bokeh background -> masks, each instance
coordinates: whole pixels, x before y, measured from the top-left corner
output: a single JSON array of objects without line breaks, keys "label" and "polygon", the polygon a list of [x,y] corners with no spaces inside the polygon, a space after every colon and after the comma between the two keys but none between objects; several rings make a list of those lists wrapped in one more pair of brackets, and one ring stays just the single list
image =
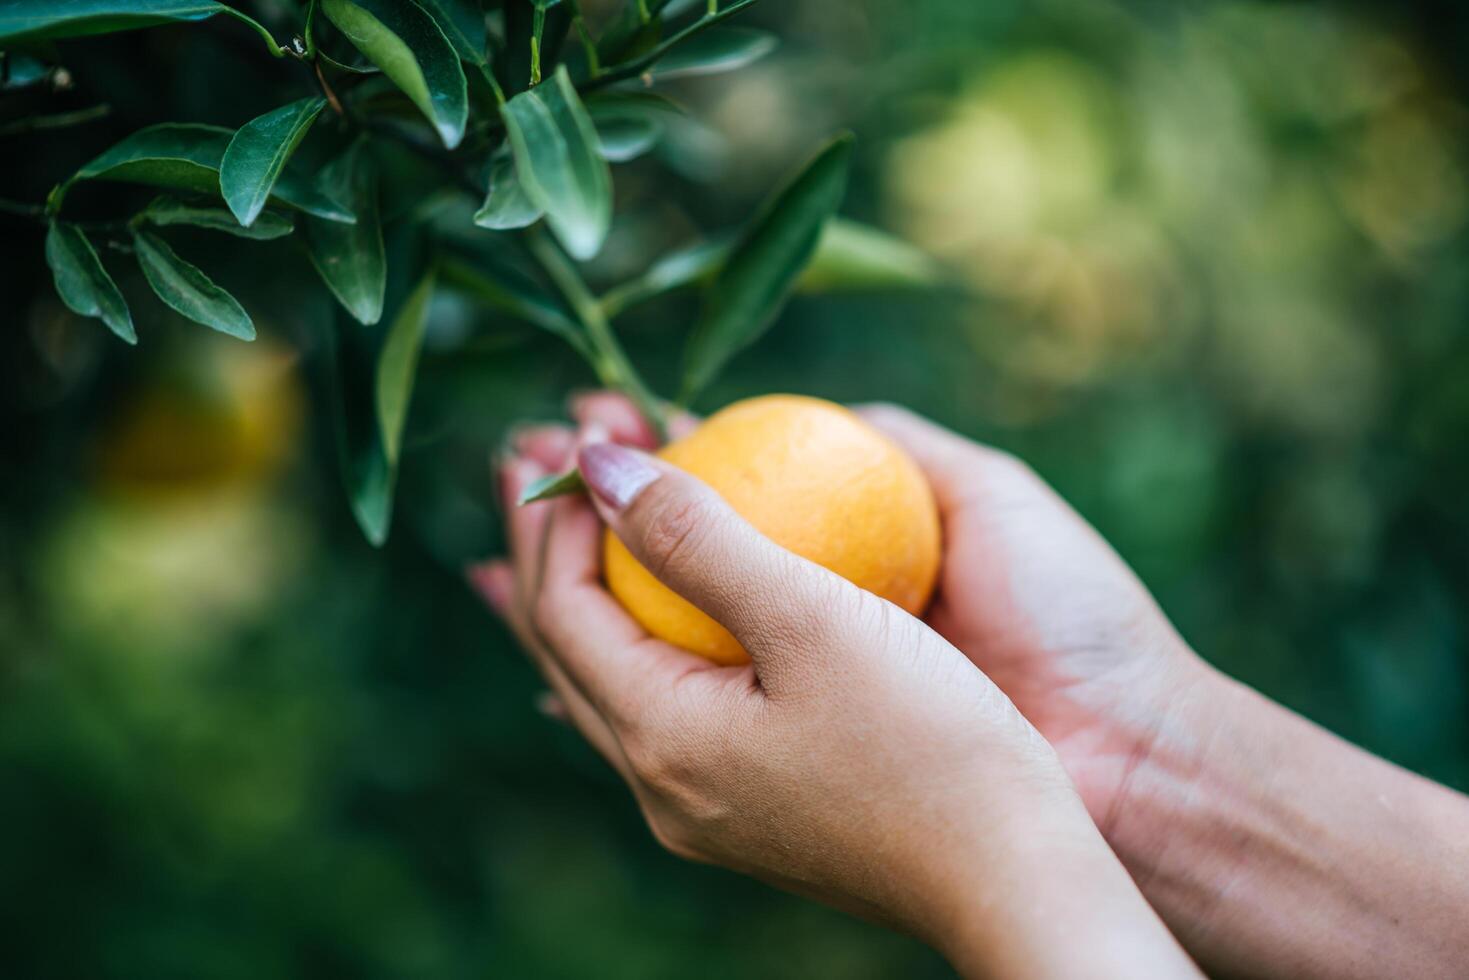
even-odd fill
[{"label": "bokeh background", "polygon": [[[1430,777],[1469,789],[1469,331],[1469,17],[1456,4],[1109,0],[772,0],[747,16],[784,37],[778,53],[744,72],[680,84],[698,119],[659,160],[617,169],[620,226],[593,276],[605,284],[638,270],[656,249],[738,222],[788,168],[839,127],[859,134],[858,164],[845,212],[902,235],[943,261],[950,281],[923,293],[798,298],[764,341],[739,358],[702,407],[770,390],[899,402],[1025,456],[1121,549],[1204,657],[1346,737]],[[500,546],[488,459],[514,419],[559,417],[565,394],[592,378],[554,338],[496,320],[450,292],[436,299],[390,545],[372,550],[349,518],[309,360],[326,299],[294,244],[222,242],[201,233],[189,252],[256,312],[263,338],[250,347],[181,322],[126,279],[143,344],[135,351],[66,312],[52,293],[38,226],[0,215],[0,941],[10,977],[870,978],[948,976],[940,960],[916,944],[728,874],[676,862],[653,845],[626,793],[577,737],[534,712],[535,675],[462,583],[461,565]],[[303,78],[235,26],[211,22],[67,44],[76,84],[65,105],[111,104],[111,116],[43,139],[0,130],[0,194],[29,201],[125,132],[161,120],[236,124],[303,92]],[[695,301],[675,297],[619,324],[637,360],[665,392]]]}]

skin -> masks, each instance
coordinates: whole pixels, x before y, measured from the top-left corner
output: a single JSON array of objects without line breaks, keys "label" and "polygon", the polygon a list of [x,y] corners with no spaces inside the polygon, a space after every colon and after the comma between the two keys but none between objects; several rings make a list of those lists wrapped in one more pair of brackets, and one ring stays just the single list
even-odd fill
[{"label": "skin", "polygon": [[[1197,977],[1196,970],[1103,842],[1051,747],[982,673],[923,622],[765,539],[699,481],[636,450],[610,445],[595,429],[585,434],[577,459],[594,495],[511,510],[512,561],[477,568],[472,577],[493,608],[502,611],[537,663],[570,721],[627,781],[658,841],[680,857],[719,864],[918,936],[943,951],[965,976]],[[612,527],[645,566],[732,631],[753,657],[744,667],[720,667],[649,637],[601,586],[598,563],[602,522]],[[507,502],[549,469],[544,462],[570,463],[570,433],[539,429],[521,436],[526,453],[507,460],[501,480]]]},{"label": "skin", "polygon": [[[1022,926],[1002,920],[1017,904],[994,898],[1033,885],[1044,890],[1053,848],[1027,846],[1065,807],[1060,797],[1019,790],[1030,768],[1005,751],[1013,722],[1001,720],[1012,705],[1048,744],[1090,820],[1186,947],[1213,974],[1232,976],[1451,976],[1469,961],[1469,933],[1460,922],[1469,897],[1469,800],[1362,753],[1211,669],[1188,648],[1132,573],[1099,536],[1021,462],[947,432],[901,409],[879,406],[862,413],[914,456],[934,487],[945,527],[945,564],[922,644],[903,633],[874,632],[864,648],[895,642],[960,653],[984,688],[948,704],[952,654],[928,653],[943,671],[881,672],[893,654],[872,655],[873,683],[847,699],[850,641],[817,647],[809,662],[840,657],[841,670],[814,671],[800,710],[821,723],[782,729],[763,742],[736,728],[738,742],[761,749],[760,758],[719,759],[720,773],[781,799],[775,784],[804,779],[810,806],[832,814],[837,799],[862,828],[912,839],[880,877],[917,882],[899,898],[873,899],[848,875],[780,883],[908,929],[944,949],[966,975],[1037,973],[1029,960],[990,961],[1012,936],[1086,952],[1072,973],[1096,973],[1099,953],[1120,967],[1129,955],[1164,955],[1133,913],[1120,949],[1108,929],[1078,939],[1074,928],[1116,903],[1103,866],[1070,870],[1052,898],[1028,904]],[[534,615],[549,584],[529,545],[561,516],[532,518],[529,507],[514,517],[514,566],[491,562],[472,576],[532,648],[556,691],[550,711],[567,715],[605,750],[619,744],[562,667],[565,643],[547,644],[540,621],[569,635],[602,636],[569,604]],[[885,750],[897,732],[913,756],[884,773],[834,747],[815,771],[783,770],[776,760],[802,763],[832,738],[858,739],[851,718],[882,718]],[[602,393],[577,400],[573,414],[595,437],[648,446],[649,434],[625,401]],[[569,430],[542,428],[521,433],[505,471],[507,485],[569,461]],[[913,782],[912,759],[933,760],[936,739],[999,768],[972,773],[983,790]],[[708,833],[722,848],[692,849],[694,856],[762,874],[761,858],[719,827]],[[807,621],[844,631],[884,617],[824,599],[804,612]],[[728,572],[716,591],[744,611],[763,607],[745,579]],[[974,884],[961,872],[943,889],[924,870],[926,849],[947,867],[985,868]],[[766,843],[804,833],[795,808],[769,813]],[[835,863],[869,855],[870,843],[835,836],[821,852]],[[961,830],[981,823],[1005,859],[968,850]],[[967,712],[983,747],[948,728],[951,712]],[[1159,961],[1127,964],[1132,975],[1152,975]],[[620,535],[626,517],[596,505]],[[583,586],[598,591],[593,554]],[[681,769],[703,772],[680,747]],[[934,827],[914,819],[914,813],[941,814]],[[749,772],[763,767],[767,784],[748,783]],[[613,764],[639,785],[625,758]],[[845,774],[866,785],[834,786]],[[767,688],[758,657],[754,677]]]}]

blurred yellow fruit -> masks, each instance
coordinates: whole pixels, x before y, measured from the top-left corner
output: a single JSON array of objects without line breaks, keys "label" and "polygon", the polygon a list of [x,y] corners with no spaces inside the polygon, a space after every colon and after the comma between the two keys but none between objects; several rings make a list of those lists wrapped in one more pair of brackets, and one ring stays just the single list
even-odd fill
[{"label": "blurred yellow fruit", "polygon": [[[662,449],[659,457],[702,479],[755,527],[778,544],[915,614],[921,613],[932,594],[940,559],[940,527],[933,495],[918,466],[899,448],[848,410],[823,400],[793,396],[768,396],[740,402],[717,413],[691,435]],[[608,587],[652,635],[720,663],[746,663],[747,653],[727,630],[656,580],[610,531],[605,537],[604,564]]]}]

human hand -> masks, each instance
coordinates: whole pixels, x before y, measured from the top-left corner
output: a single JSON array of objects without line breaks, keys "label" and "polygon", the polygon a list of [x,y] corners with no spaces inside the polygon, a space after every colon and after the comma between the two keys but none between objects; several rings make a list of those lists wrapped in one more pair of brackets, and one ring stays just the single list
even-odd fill
[{"label": "human hand", "polygon": [[1469,953],[1469,941],[1454,923],[1469,897],[1469,801],[1365,754],[1212,669],[1191,651],[1135,576],[1102,538],[1022,462],[948,432],[903,409],[875,405],[860,412],[916,458],[934,488],[945,531],[945,563],[928,622],[998,685],[1054,747],[1104,835],[1189,951],[1213,972],[1225,975],[1298,977],[1455,976]]},{"label": "human hand", "polygon": [[[945,531],[944,567],[927,622],[1000,687],[1054,748],[1106,839],[1192,955],[1220,975],[1303,977],[1456,974],[1469,952],[1469,935],[1454,925],[1469,897],[1469,800],[1355,749],[1208,666],[1189,649],[1130,570],[1103,540],[1021,461],[954,435],[902,409],[878,405],[859,411],[915,457],[934,487]],[[577,418],[606,425],[621,439],[650,446],[652,436],[626,401],[603,392],[575,403]]]},{"label": "human hand", "polygon": [[[949,644],[913,617],[764,539],[698,481],[641,453],[605,444],[583,445],[578,459],[594,495],[515,509],[513,502],[527,483],[572,461],[570,431],[544,428],[521,434],[522,453],[506,462],[502,488],[510,515],[511,560],[480,566],[471,577],[534,657],[572,722],[629,783],[657,838],[678,855],[718,863],[911,932],[939,947],[968,973],[1192,975],[1191,966],[1106,849],[1051,750],[992,683]],[[600,584],[598,569],[600,515],[652,572],[733,631],[752,656],[749,666],[721,668],[646,636]],[[1059,922],[1065,922],[1066,943],[1055,942]]]}]

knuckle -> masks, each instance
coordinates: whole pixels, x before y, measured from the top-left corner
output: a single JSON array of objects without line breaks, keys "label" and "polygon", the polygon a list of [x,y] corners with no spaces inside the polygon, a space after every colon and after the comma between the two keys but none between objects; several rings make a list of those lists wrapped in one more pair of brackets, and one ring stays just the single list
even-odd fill
[{"label": "knuckle", "polygon": [[695,498],[660,501],[647,522],[643,535],[644,554],[649,571],[660,578],[669,573],[677,573],[696,557],[711,526],[718,518],[706,501]]}]

